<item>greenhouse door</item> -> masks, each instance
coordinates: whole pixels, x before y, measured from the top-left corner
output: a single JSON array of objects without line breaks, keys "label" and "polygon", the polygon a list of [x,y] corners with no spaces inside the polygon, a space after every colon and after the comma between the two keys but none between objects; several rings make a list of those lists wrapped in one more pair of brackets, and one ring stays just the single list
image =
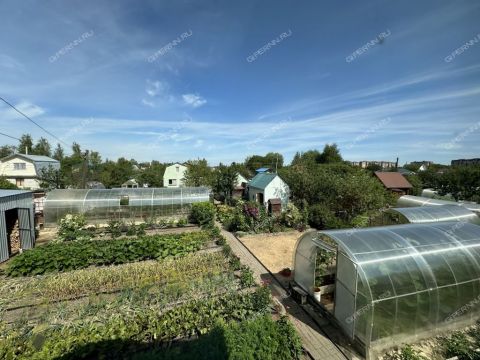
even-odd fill
[{"label": "greenhouse door", "polygon": [[356,316],[355,311],[355,303],[356,283],[357,273],[356,266],[339,250],[337,260],[336,292],[335,297],[335,306],[334,315],[335,317],[346,334],[353,340]]}]

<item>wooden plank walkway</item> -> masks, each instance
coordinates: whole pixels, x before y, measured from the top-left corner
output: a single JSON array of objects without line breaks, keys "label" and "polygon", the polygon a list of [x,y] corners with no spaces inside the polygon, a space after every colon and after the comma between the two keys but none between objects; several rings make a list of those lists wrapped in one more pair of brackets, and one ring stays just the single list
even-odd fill
[{"label": "wooden plank walkway", "polygon": [[[268,271],[236,237],[229,232],[222,230],[222,234],[224,235],[234,254],[238,256],[242,263],[250,267],[253,272],[257,282],[267,283],[270,288],[273,297],[279,301],[285,309],[291,321],[295,326],[302,340],[303,346],[310,358],[316,360],[343,360],[348,359],[332,341],[327,337],[325,332],[311,319],[298,303],[292,299],[282,286],[280,286],[274,278]],[[329,327],[328,321],[324,319],[319,319],[321,326]]]}]

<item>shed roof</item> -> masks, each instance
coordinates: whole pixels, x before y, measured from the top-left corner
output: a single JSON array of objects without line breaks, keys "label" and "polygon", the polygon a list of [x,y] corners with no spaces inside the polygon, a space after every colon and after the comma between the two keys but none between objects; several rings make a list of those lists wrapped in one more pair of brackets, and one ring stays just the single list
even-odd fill
[{"label": "shed roof", "polygon": [[273,198],[267,201],[269,202],[269,203],[273,205],[280,205],[281,203],[281,199],[279,198]]},{"label": "shed roof", "polygon": [[268,184],[277,176],[277,174],[263,173],[257,173],[255,177],[250,181],[248,185],[255,188],[260,189],[265,189]]},{"label": "shed roof", "polygon": [[27,194],[31,194],[31,192],[30,191],[22,190],[0,189],[0,198],[5,197],[19,195]]},{"label": "shed roof", "polygon": [[412,186],[405,177],[401,174],[397,172],[380,172],[378,171],[374,173],[377,177],[383,184],[387,189],[399,189],[412,188]]}]

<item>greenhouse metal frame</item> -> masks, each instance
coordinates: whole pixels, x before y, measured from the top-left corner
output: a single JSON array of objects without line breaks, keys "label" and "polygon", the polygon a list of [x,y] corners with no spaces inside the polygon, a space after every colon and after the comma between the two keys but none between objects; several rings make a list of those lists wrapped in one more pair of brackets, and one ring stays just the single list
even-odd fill
[{"label": "greenhouse metal frame", "polygon": [[294,263],[294,281],[311,295],[315,282],[316,253],[318,249],[332,249],[332,243],[336,253],[336,272],[333,317],[351,340],[362,346],[368,359],[377,356],[383,350],[402,343],[415,341],[432,336],[441,331],[463,328],[474,323],[479,318],[480,296],[480,226],[464,222],[439,222],[424,224],[413,224],[357,229],[321,231],[311,231],[303,235],[297,242]]},{"label": "greenhouse metal frame", "polygon": [[424,223],[446,221],[458,221],[469,222],[480,225],[480,217],[473,212],[462,206],[454,205],[443,205],[441,206],[426,206],[418,207],[396,208],[388,209],[385,213],[386,217],[392,217],[396,220],[392,219],[391,223],[387,223],[386,225],[414,223]]},{"label": "greenhouse metal frame", "polygon": [[84,214],[88,222],[100,223],[111,220],[135,221],[150,218],[172,217],[189,215],[192,203],[210,201],[211,190],[206,187],[179,187],[177,188],[126,188],[104,189],[59,189],[53,190],[47,194],[44,208],[45,222],[47,226],[55,224],[67,214]]}]

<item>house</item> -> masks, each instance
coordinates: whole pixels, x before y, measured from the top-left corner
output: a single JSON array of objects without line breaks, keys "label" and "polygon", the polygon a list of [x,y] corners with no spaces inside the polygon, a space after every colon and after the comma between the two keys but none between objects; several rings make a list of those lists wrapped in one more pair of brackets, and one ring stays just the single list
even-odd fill
[{"label": "house", "polygon": [[164,187],[184,187],[184,181],[185,173],[188,167],[178,163],[176,163],[166,167],[164,174],[163,181]]},{"label": "house", "polygon": [[31,189],[33,190],[41,188],[39,179],[42,174],[42,170],[47,170],[49,169],[60,170],[60,162],[52,158],[46,156],[21,154],[17,153],[6,157],[0,160],[0,176],[4,176],[11,183],[22,189]]},{"label": "house", "polygon": [[139,186],[138,182],[134,179],[129,179],[120,186],[123,188],[138,188]]},{"label": "house", "polygon": [[243,198],[243,197],[245,193],[248,181],[248,180],[239,173],[237,175],[236,181],[234,185],[234,189],[232,195],[235,198]]},{"label": "house", "polygon": [[268,207],[270,212],[278,208],[278,200],[281,205],[281,209],[284,209],[288,203],[290,191],[289,186],[276,174],[260,172],[248,183],[248,199],[262,204],[266,207]]},{"label": "house", "polygon": [[382,172],[378,171],[374,174],[380,181],[384,187],[392,192],[401,196],[404,195],[409,194],[413,187],[403,175],[398,172]]}]

